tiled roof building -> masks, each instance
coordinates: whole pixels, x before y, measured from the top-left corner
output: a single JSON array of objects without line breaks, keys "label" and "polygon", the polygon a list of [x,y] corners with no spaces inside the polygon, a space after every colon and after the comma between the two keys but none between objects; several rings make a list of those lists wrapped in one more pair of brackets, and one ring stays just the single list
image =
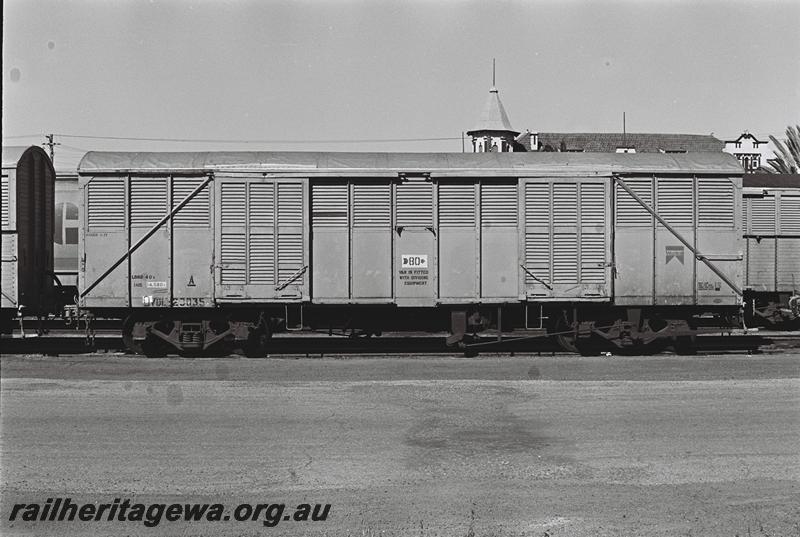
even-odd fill
[{"label": "tiled roof building", "polygon": [[515,139],[515,150],[520,151],[605,152],[672,153],[722,151],[725,145],[722,141],[710,135],[657,133],[536,133],[526,132]]},{"label": "tiled roof building", "polygon": [[517,151],[632,153],[665,153],[716,152],[723,151],[725,143],[711,135],[644,133],[539,133],[527,131],[521,134],[513,128],[501,101],[497,87],[492,86],[476,127],[466,133],[472,137],[473,152],[502,152]]}]

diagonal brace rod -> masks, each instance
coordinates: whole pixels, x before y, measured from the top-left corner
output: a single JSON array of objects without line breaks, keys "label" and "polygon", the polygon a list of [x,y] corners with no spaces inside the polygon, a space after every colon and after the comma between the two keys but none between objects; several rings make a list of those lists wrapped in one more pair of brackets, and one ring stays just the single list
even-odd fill
[{"label": "diagonal brace rod", "polygon": [[532,278],[536,281],[540,283],[550,290],[554,289],[544,281],[532,273],[528,268],[523,265],[519,266]]},{"label": "diagonal brace rod", "polygon": [[686,247],[692,252],[696,259],[702,262],[719,277],[739,296],[743,295],[742,290],[704,255],[695,248],[676,230],[671,226],[652,208],[634,192],[624,181],[619,175],[613,175],[615,182],[622,188],[637,202]]},{"label": "diagonal brace rod", "polygon": [[287,280],[280,284],[275,287],[275,290],[278,291],[282,290],[296,280],[307,271],[308,265],[306,265],[291,275]]},{"label": "diagonal brace rod", "polygon": [[89,293],[123,262],[127,259],[147,240],[163,225],[172,218],[201,191],[213,180],[213,175],[209,175],[206,179],[167,214],[163,217],[124,254],[96,280],[80,294],[81,299]]}]

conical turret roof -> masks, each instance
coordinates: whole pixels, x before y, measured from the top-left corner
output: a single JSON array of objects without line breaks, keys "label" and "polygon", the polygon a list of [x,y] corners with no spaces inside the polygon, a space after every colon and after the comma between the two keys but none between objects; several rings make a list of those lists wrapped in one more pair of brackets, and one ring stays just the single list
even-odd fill
[{"label": "conical turret roof", "polygon": [[500,100],[498,91],[496,87],[492,86],[489,91],[489,95],[487,99],[478,123],[476,127],[467,133],[468,134],[483,131],[506,131],[516,134],[520,133],[514,130],[510,123],[508,116]]}]

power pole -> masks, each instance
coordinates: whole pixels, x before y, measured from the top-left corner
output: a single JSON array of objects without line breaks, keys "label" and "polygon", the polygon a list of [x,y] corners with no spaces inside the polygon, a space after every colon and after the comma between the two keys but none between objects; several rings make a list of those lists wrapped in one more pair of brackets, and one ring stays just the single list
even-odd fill
[{"label": "power pole", "polygon": [[54,165],[54,147],[62,144],[54,142],[54,134],[49,134],[44,136],[49,141],[41,145],[49,147],[49,153],[51,160]]},{"label": "power pole", "polygon": [[623,145],[625,148],[625,152],[628,152],[628,149],[626,141],[626,114],[627,113],[623,112]]}]

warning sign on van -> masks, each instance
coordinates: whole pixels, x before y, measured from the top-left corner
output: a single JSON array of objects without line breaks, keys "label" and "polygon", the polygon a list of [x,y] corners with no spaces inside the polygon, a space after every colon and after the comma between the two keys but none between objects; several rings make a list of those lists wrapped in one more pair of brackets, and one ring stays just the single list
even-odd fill
[{"label": "warning sign on van", "polygon": [[401,268],[428,268],[428,255],[404,254],[402,256]]}]

